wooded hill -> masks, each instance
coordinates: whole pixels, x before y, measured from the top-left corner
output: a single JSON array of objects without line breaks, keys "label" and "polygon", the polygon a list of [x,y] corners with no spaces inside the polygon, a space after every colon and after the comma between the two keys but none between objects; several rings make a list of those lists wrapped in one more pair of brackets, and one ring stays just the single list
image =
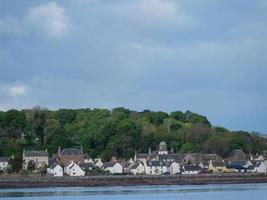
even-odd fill
[{"label": "wooded hill", "polygon": [[158,149],[159,142],[163,140],[167,143],[169,150],[173,148],[175,152],[189,152],[216,153],[221,156],[225,157],[231,150],[241,148],[246,153],[251,153],[256,154],[267,149],[267,140],[259,135],[242,131],[232,132],[222,127],[216,127],[212,126],[206,117],[189,111],[186,112],[176,111],[169,114],[164,112],[156,112],[145,110],[142,112],[133,111],[123,108],[116,108],[112,110],[102,109],[62,109],[55,111],[39,108],[35,108],[21,111],[15,110],[10,110],[6,112],[0,112],[0,156],[14,156],[21,159],[23,148],[28,149],[43,150],[47,149],[50,155],[57,152],[58,146],[62,148],[71,147],[78,147],[82,146],[84,151],[93,157],[100,157],[108,161],[113,155],[122,158],[129,158],[133,156],[135,151],[142,152],[148,152],[149,146],[153,150]]}]

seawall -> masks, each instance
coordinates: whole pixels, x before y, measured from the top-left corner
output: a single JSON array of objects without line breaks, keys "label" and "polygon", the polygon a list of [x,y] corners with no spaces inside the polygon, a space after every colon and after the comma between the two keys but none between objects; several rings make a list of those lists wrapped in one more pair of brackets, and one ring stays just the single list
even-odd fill
[{"label": "seawall", "polygon": [[38,175],[23,176],[19,175],[0,175],[0,188],[20,188],[55,187],[85,187],[108,186],[119,186],[142,185],[180,185],[209,184],[228,184],[251,183],[267,183],[267,174],[201,174],[199,175],[179,175],[145,176],[147,175],[139,176],[130,176],[126,175],[114,176],[96,176],[74,177],[70,177],[66,176],[62,177],[47,177],[49,176],[42,177]]}]

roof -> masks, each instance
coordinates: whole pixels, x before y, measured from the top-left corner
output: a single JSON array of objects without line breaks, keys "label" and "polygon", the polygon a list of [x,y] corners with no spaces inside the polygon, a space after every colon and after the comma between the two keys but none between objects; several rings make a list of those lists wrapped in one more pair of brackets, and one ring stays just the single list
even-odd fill
[{"label": "roof", "polygon": [[79,163],[79,166],[82,168],[90,168],[94,167],[93,163]]},{"label": "roof", "polygon": [[212,165],[215,167],[221,167],[225,166],[225,163],[221,161],[212,161]]},{"label": "roof", "polygon": [[226,166],[228,167],[226,168],[237,169],[237,170],[248,169],[244,167],[240,164],[230,164]]},{"label": "roof", "polygon": [[124,167],[122,168],[127,168],[131,165],[132,165],[134,164],[124,161],[119,163]]},{"label": "roof", "polygon": [[130,166],[130,169],[135,169],[140,165],[138,164],[134,164]]},{"label": "roof", "polygon": [[185,171],[201,171],[201,167],[200,166],[190,165],[185,165],[184,168]]},{"label": "roof", "polygon": [[171,163],[170,162],[160,161],[147,161],[146,164],[148,166],[170,166]]},{"label": "roof", "polygon": [[48,153],[45,151],[25,151],[25,156],[28,157],[48,157]]},{"label": "roof", "polygon": [[137,155],[136,153],[137,158],[141,159],[145,159],[150,155],[147,153],[138,153]]},{"label": "roof", "polygon": [[166,145],[166,142],[165,141],[161,141],[160,144],[161,145]]},{"label": "roof", "polygon": [[242,149],[236,149],[234,150],[229,154],[228,159],[229,160],[232,162],[235,162],[246,161],[246,155]]},{"label": "roof", "polygon": [[61,153],[61,155],[83,155],[82,151],[80,149],[76,148],[64,148]]},{"label": "roof", "polygon": [[253,165],[251,165],[246,168],[249,170],[254,170],[255,166]]},{"label": "roof", "polygon": [[179,163],[182,159],[182,155],[180,154],[159,154],[158,157],[159,160],[172,160],[179,161]]},{"label": "roof", "polygon": [[104,164],[104,168],[111,167],[112,167],[117,163],[115,162],[105,162]]},{"label": "roof", "polygon": [[8,162],[8,157],[0,157],[0,162]]}]

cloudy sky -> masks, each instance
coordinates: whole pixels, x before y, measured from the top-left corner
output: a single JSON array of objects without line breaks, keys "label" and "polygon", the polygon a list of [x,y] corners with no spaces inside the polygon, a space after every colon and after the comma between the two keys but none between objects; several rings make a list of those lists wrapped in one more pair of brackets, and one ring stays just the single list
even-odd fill
[{"label": "cloudy sky", "polygon": [[1,0],[0,5],[0,110],[30,108],[38,105],[49,109],[91,107],[111,108],[121,106],[140,111],[144,109],[159,110],[167,112],[178,110],[190,110],[205,115],[215,125],[224,126],[231,130],[246,130],[267,133],[267,0],[237,0],[233,1],[219,0],[66,0],[62,1],[32,0],[25,1],[17,0]]}]

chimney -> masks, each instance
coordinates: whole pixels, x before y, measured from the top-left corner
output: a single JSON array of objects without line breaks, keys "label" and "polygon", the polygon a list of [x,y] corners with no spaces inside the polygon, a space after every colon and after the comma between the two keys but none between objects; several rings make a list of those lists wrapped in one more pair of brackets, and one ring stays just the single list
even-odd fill
[{"label": "chimney", "polygon": [[174,154],[174,148],[172,146],[171,150],[171,153]]},{"label": "chimney", "polygon": [[137,151],[135,150],[134,162],[138,161],[137,160]]},{"label": "chimney", "polygon": [[151,154],[151,148],[149,146],[149,154]]},{"label": "chimney", "polygon": [[80,149],[80,150],[83,154],[83,146],[81,144]]},{"label": "chimney", "polygon": [[45,151],[48,152],[47,148],[46,147]]}]

